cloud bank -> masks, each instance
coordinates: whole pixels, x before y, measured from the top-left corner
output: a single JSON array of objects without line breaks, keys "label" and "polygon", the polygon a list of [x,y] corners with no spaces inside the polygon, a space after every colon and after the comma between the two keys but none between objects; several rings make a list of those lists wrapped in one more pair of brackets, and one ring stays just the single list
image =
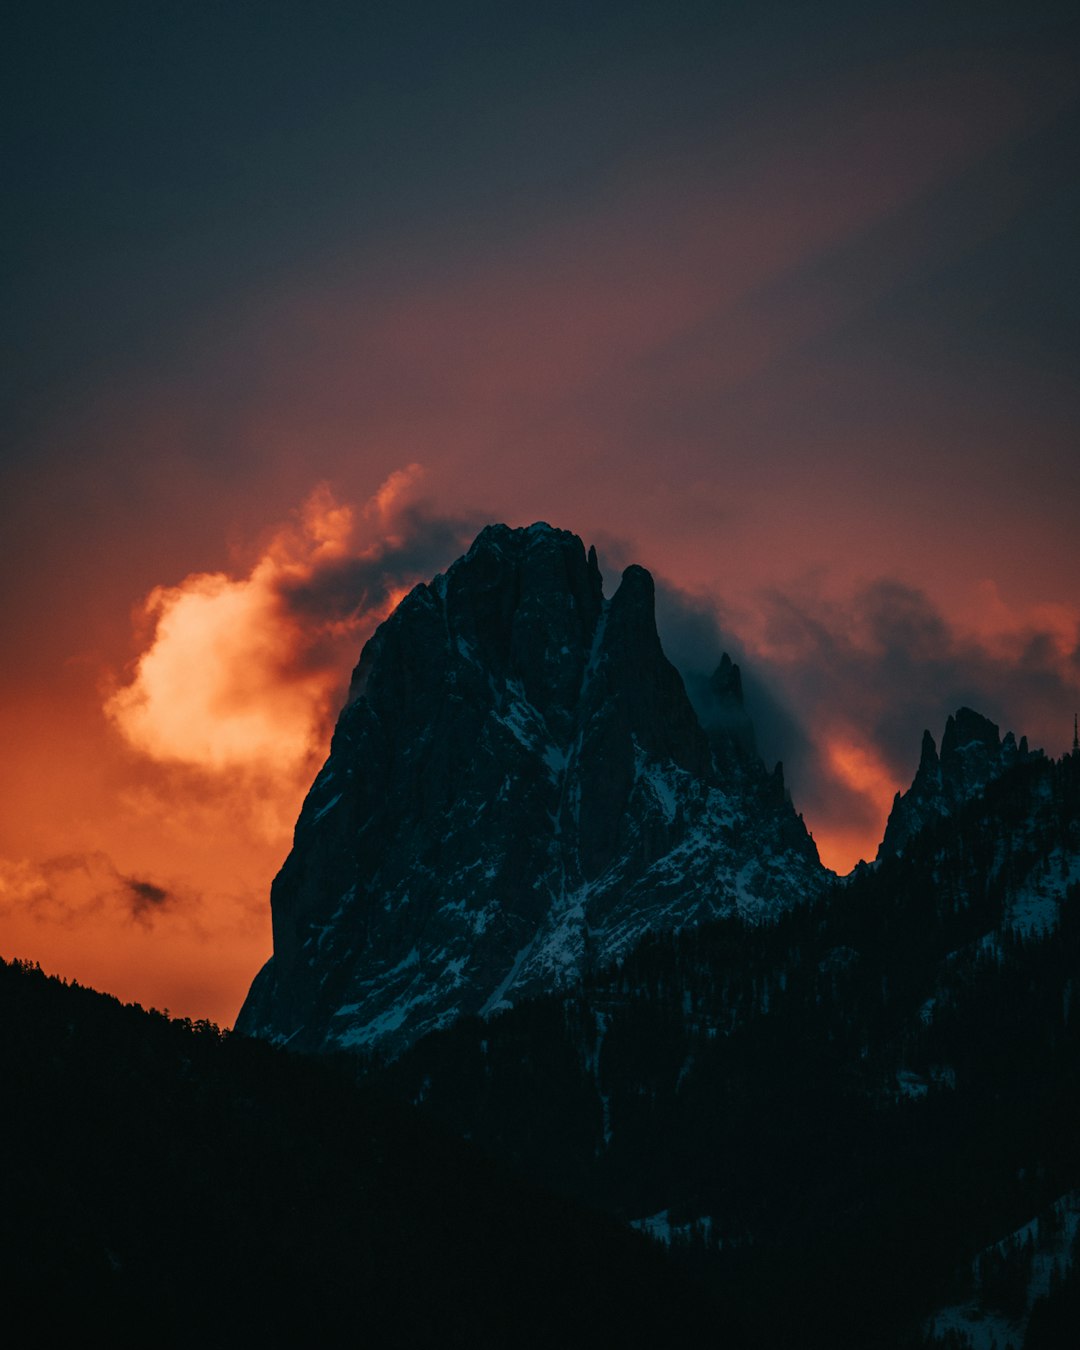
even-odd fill
[{"label": "cloud bank", "polygon": [[922,730],[927,729],[939,740],[947,715],[966,704],[1057,756],[1068,747],[1073,711],[1080,702],[1080,611],[1061,604],[1038,605],[1025,610],[1011,610],[991,583],[982,585],[979,610],[969,625],[948,618],[923,591],[892,578],[880,578],[839,598],[824,595],[818,584],[764,594],[757,611],[729,624],[708,601],[685,594],[667,582],[658,585],[658,621],[667,652],[683,674],[691,697],[725,650],[742,664],[747,703],[765,760],[782,759],[797,807],[804,811],[832,866],[844,871],[861,856],[872,856],[895,791],[907,789],[917,765]]},{"label": "cloud bank", "polygon": [[337,501],[326,484],[314,490],[293,522],[275,532],[245,576],[195,572],[175,586],[156,586],[143,603],[151,634],[129,680],[107,697],[105,713],[132,746],[159,763],[189,766],[216,775],[237,773],[293,780],[321,752],[348,673],[363,640],[416,580],[426,577],[460,552],[474,524],[469,519],[432,515],[415,499],[423,469],[414,463],[392,474],[361,510]]}]

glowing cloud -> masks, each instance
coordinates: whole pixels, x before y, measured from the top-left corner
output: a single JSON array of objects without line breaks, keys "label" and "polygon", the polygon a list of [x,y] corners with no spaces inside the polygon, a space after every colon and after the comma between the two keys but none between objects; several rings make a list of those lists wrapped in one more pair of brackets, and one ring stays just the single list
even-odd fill
[{"label": "glowing cloud", "polygon": [[414,463],[390,476],[361,511],[336,501],[326,484],[315,489],[290,525],[277,531],[245,577],[196,572],[176,586],[156,586],[143,605],[153,625],[151,641],[135,664],[133,679],[108,697],[104,711],[131,744],[154,760],[220,773],[243,771],[293,778],[323,749],[330,719],[361,642],[401,596],[403,585],[427,571],[433,550],[451,544],[455,556],[465,524],[427,516],[413,499],[423,471]]},{"label": "glowing cloud", "polygon": [[303,658],[312,638],[289,614],[280,597],[285,578],[307,575],[316,568],[321,554],[340,548],[341,520],[308,502],[300,538],[278,538],[246,578],[232,579],[222,574],[193,574],[175,587],[155,587],[144,604],[155,625],[152,643],[138,660],[133,682],[110,697],[105,711],[133,745],[156,759],[177,761],[215,770],[276,764],[289,770],[308,756],[323,716],[333,677],[326,669],[304,669]]}]

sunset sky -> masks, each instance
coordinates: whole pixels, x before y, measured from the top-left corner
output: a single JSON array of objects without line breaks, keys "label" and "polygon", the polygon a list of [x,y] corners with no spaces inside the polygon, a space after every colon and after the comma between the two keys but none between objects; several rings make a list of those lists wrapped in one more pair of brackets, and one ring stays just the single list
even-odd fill
[{"label": "sunset sky", "polygon": [[270,944],[268,892],[364,637],[408,586],[446,568],[485,522],[547,520],[597,545],[609,595],[624,564],[640,561],[658,578],[662,637],[683,670],[708,669],[726,648],[741,662],[764,756],[778,760],[826,862],[841,872],[876,850],[892,794],[913,776],[921,734],[966,702],[1055,755],[1068,748],[1080,695],[1080,64],[1080,19],[1052,4],[440,4],[122,4],[26,4],[5,38],[4,433],[2,463],[0,952],[144,1003],[230,1024]]}]

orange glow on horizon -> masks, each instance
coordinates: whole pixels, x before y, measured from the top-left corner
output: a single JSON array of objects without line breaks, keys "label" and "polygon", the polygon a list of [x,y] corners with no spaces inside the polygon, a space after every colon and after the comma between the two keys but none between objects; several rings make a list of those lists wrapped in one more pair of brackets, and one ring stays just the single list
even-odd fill
[{"label": "orange glow on horizon", "polygon": [[875,823],[858,825],[830,819],[815,827],[809,822],[822,863],[840,875],[847,875],[860,860],[872,861],[884,831],[884,826],[896,792],[899,788],[892,773],[872,746],[855,740],[850,732],[839,731],[824,739],[826,767],[836,779],[870,807],[867,816],[872,816]]},{"label": "orange glow on horizon", "polygon": [[[406,591],[397,584],[347,616],[295,606],[292,587],[317,587],[355,559],[377,567],[386,548],[408,542],[406,515],[423,474],[419,464],[390,476],[360,512],[338,501],[324,484],[310,494],[290,525],[274,530],[246,574],[193,573],[177,585],[153,587],[142,609],[151,626],[127,684],[112,687],[97,708],[65,703],[66,721],[44,700],[39,715],[4,726],[10,764],[17,766],[21,796],[0,832],[0,939],[4,956],[39,961],[46,970],[142,1004],[231,1025],[252,978],[270,953],[269,883],[286,855],[300,805],[326,749],[345,684],[360,645]],[[79,743],[86,746],[68,774],[55,769]],[[35,831],[20,829],[18,805],[34,813]]]},{"label": "orange glow on horizon", "polygon": [[861,861],[873,861],[882,832],[827,824],[819,828],[812,828],[812,821],[806,821],[812,832],[822,864],[840,876],[846,876]]}]

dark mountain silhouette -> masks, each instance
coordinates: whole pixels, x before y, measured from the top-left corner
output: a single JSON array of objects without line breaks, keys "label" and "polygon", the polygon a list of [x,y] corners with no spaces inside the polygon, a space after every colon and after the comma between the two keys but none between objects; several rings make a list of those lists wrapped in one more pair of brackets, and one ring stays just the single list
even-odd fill
[{"label": "dark mountain silhouette", "polygon": [[896,795],[878,854],[878,859],[902,853],[909,840],[933,819],[947,816],[980,792],[1011,765],[1030,756],[1025,736],[1018,746],[1012,732],[1008,732],[1003,741],[996,725],[970,708],[963,707],[948,718],[942,739],[940,758],[930,730],[924,731],[920,763],[912,785],[906,793]]},{"label": "dark mountain silhouette", "polygon": [[525,530],[492,525],[446,573],[413,590],[365,646],[327,760],[303,807],[291,852],[272,889],[274,955],[254,983],[237,1027],[296,1048],[402,1049],[422,1033],[467,1014],[488,1013],[538,992],[571,986],[587,971],[627,954],[644,933],[723,915],[768,916],[819,893],[828,876],[778,774],[768,774],[755,753],[736,666],[720,660],[703,728],[656,634],[652,577],[641,567],[629,566],[611,600],[604,599],[596,554],[573,535],[539,523]]}]

